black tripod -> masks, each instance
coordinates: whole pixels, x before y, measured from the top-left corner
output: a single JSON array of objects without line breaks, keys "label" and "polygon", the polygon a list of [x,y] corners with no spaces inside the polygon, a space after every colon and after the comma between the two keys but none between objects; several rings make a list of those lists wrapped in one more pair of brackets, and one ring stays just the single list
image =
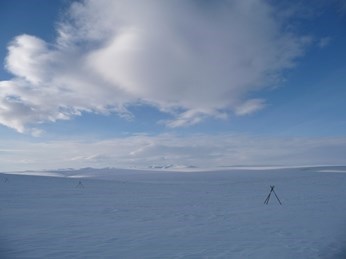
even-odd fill
[{"label": "black tripod", "polygon": [[76,187],[79,188],[84,188],[84,184],[83,186],[82,181],[79,181]]},{"label": "black tripod", "polygon": [[280,200],[274,190],[275,186],[270,186],[271,189],[269,194],[264,202],[264,204],[268,204],[272,193],[274,193],[274,194],[278,201],[281,206],[282,204]]}]

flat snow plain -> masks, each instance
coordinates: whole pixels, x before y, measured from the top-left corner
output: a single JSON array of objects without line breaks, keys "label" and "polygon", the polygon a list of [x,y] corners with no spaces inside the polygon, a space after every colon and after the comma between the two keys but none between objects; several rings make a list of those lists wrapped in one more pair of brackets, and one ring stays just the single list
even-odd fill
[{"label": "flat snow plain", "polygon": [[[175,258],[346,258],[346,167],[317,167],[311,168],[265,169],[261,170],[241,169],[233,169],[218,171],[190,172],[122,170],[116,169],[90,169],[49,172],[25,172],[13,174],[0,174],[0,258]],[[270,190],[270,185],[275,185],[275,190],[283,205],[279,204],[273,194],[268,205],[264,205],[264,201]],[[80,180],[85,188],[78,186]]]}]

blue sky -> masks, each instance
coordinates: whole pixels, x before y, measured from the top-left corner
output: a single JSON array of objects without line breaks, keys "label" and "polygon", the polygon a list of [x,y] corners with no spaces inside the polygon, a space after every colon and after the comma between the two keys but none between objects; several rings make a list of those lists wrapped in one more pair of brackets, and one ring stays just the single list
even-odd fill
[{"label": "blue sky", "polygon": [[0,2],[0,57],[2,61],[0,74],[0,171],[71,167],[136,167],[143,168],[154,165],[166,165],[212,167],[232,165],[296,165],[345,164],[346,142],[346,61],[346,6],[344,1],[315,1],[313,7],[304,1],[178,1],[132,1],[6,0]]}]

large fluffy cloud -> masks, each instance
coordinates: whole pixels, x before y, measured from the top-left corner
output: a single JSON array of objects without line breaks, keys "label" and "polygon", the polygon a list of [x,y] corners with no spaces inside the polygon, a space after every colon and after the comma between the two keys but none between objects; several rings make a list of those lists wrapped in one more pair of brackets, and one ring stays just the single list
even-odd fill
[{"label": "large fluffy cloud", "polygon": [[225,118],[231,112],[240,115],[249,114],[265,106],[265,101],[251,96],[258,90],[276,83],[282,71],[293,66],[296,58],[303,54],[306,39],[289,31],[284,19],[279,18],[274,7],[264,0],[249,1],[237,0],[206,1],[186,0],[171,1],[151,0],[144,1],[134,0],[86,0],[73,3],[58,26],[58,36],[55,42],[48,43],[34,36],[20,35],[9,44],[6,68],[15,76],[10,81],[0,81],[0,123],[21,132],[33,129],[37,123],[62,119],[68,119],[84,111],[100,113],[116,112],[124,116],[132,116],[126,109],[134,103],[145,103],[172,115],[172,120],[166,122],[167,126],[176,127],[194,124],[209,116]]}]

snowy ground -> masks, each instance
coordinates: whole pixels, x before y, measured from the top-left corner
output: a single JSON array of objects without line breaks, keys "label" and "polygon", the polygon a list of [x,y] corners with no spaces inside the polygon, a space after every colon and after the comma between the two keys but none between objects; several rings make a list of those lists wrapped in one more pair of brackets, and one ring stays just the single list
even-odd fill
[{"label": "snowy ground", "polygon": [[[58,171],[54,173],[55,177],[19,175],[13,174],[0,174],[0,258],[181,258],[346,258],[346,167],[316,168],[257,170],[233,170],[213,172],[174,172],[107,170]],[[276,185],[275,190],[282,202],[282,207],[272,195],[269,205],[262,204],[270,190],[270,185]],[[78,187],[78,181],[82,181],[84,188]]]}]

